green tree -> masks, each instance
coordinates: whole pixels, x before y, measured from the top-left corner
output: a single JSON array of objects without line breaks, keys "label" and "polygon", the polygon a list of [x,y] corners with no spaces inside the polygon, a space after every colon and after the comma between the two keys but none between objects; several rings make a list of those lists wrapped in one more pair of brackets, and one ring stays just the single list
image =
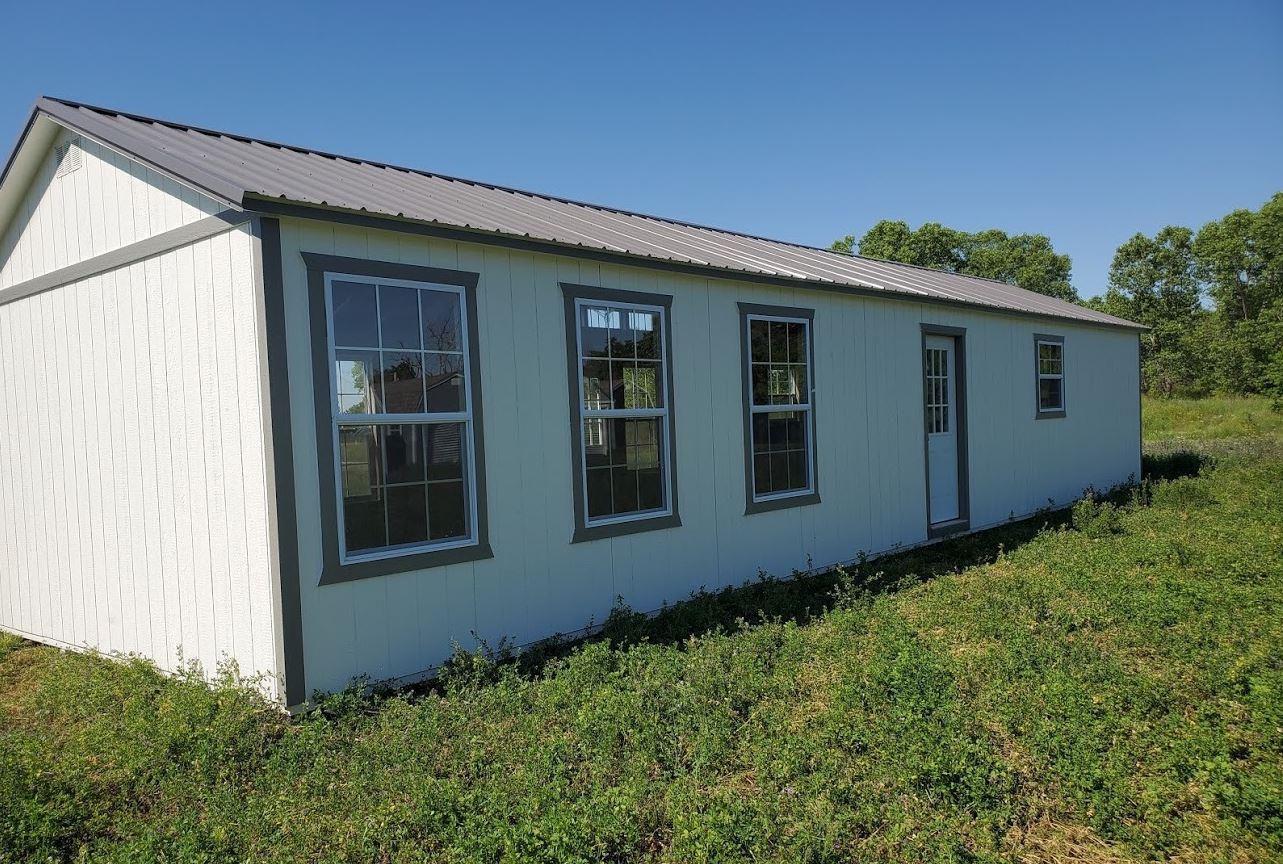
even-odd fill
[{"label": "green tree", "polygon": [[[876,224],[859,240],[858,251],[861,256],[893,261],[997,280],[1070,301],[1077,301],[1077,295],[1069,281],[1071,263],[1068,256],[1056,253],[1048,236],[1037,234],[1009,235],[1000,230],[992,229],[972,234],[932,222],[925,223],[914,230],[900,220],[882,220]],[[850,254],[856,245],[852,234],[832,244],[832,250]]]},{"label": "green tree", "polygon": [[1138,233],[1118,248],[1111,264],[1108,289],[1102,300],[1089,304],[1095,308],[1145,325],[1151,329],[1142,336],[1142,376],[1147,390],[1166,395],[1197,395],[1209,389],[1203,355],[1195,350],[1197,343],[1209,338],[1201,302],[1202,290],[1198,279],[1192,246],[1193,232],[1187,228],[1169,225],[1150,237]]}]

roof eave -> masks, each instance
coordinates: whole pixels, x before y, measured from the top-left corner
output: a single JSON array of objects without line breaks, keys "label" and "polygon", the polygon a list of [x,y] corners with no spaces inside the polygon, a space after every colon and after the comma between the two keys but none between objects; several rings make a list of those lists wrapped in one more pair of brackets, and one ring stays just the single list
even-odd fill
[{"label": "roof eave", "polygon": [[175,158],[162,149],[130,140],[111,126],[69,104],[42,96],[36,103],[33,116],[44,114],[60,124],[91,138],[161,172],[175,180],[209,195],[230,208],[243,209],[241,202],[245,192],[240,186],[187,161]]},{"label": "roof eave", "polygon": [[922,294],[865,284],[810,279],[659,258],[636,253],[619,252],[505,232],[421,220],[399,215],[336,207],[250,192],[244,194],[241,203],[244,209],[268,215],[316,219],[366,227],[405,231],[459,241],[502,246],[540,252],[588,257],[608,263],[645,267],[700,276],[839,292],[888,301],[915,302],[1020,317],[1059,321],[1078,325],[1120,330],[1144,331],[1148,327],[1121,319],[1100,321]]}]

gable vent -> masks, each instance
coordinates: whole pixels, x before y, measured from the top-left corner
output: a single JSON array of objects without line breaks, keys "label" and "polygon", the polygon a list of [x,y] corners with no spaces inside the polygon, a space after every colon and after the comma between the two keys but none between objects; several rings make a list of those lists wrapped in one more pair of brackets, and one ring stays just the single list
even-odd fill
[{"label": "gable vent", "polygon": [[55,151],[56,177],[62,177],[79,169],[82,164],[82,153],[79,138],[73,138],[64,144],[56,146]]}]

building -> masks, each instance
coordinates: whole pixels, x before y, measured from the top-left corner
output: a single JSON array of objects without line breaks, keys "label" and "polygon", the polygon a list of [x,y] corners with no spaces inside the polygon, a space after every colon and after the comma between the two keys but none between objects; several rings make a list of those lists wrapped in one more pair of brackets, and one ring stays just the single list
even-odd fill
[{"label": "building", "polygon": [[474,636],[521,644],[601,620],[618,596],[640,611],[753,576],[828,565],[1018,518],[1139,475],[1138,325],[1001,283],[888,263],[41,98],[0,181],[0,626],[60,646],[144,654],[169,670],[185,658],[265,673],[276,696],[291,705],[362,674],[383,680],[421,675]]}]

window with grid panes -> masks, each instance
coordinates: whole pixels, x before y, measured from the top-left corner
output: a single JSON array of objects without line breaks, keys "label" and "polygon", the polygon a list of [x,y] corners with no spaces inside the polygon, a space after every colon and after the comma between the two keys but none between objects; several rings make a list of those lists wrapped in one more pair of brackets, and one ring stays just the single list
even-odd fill
[{"label": "window with grid panes", "polygon": [[1061,412],[1065,411],[1064,389],[1063,342],[1037,340],[1036,344],[1037,358],[1038,407],[1040,412]]},{"label": "window with grid panes", "polygon": [[575,299],[576,342],[580,377],[578,434],[582,436],[582,463],[580,467],[585,503],[585,519],[588,526],[669,514],[669,420],[664,329],[667,325],[663,307]]},{"label": "window with grid panes", "polygon": [[812,386],[809,320],[750,314],[746,316],[748,356],[752,499],[757,501],[809,492],[813,489],[812,466]]},{"label": "window with grid panes", "polygon": [[473,427],[470,394],[466,312],[462,289],[452,286],[329,274],[326,278],[332,357],[333,410],[339,497],[341,557],[346,560],[461,545],[474,541],[474,467],[472,463]]}]

